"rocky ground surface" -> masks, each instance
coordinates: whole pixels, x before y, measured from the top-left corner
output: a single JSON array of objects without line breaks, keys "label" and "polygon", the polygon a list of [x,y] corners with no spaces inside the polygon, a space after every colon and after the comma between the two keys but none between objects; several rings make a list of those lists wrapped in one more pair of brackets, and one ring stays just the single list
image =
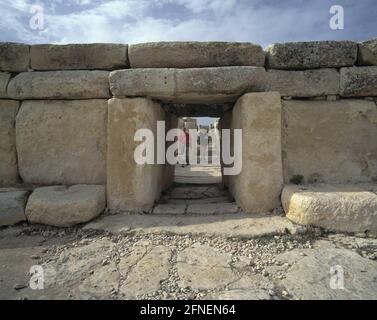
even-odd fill
[{"label": "rocky ground surface", "polygon": [[[63,229],[25,224],[0,230],[0,299],[377,299],[377,239],[363,235],[351,235],[327,233],[319,229],[311,229],[294,234],[270,235],[246,239],[214,236],[130,233],[120,234],[97,230],[89,230],[78,227]],[[29,287],[30,269],[34,265],[43,266],[44,286],[43,290],[34,290]]]}]

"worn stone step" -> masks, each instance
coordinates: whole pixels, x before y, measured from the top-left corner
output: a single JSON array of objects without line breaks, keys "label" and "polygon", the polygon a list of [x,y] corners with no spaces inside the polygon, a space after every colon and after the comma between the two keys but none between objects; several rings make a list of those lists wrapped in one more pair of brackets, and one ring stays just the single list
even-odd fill
[{"label": "worn stone step", "polygon": [[177,215],[181,215],[185,214],[186,210],[186,204],[178,204],[169,203],[165,204],[157,204],[154,208],[152,212],[154,214],[158,214]]},{"label": "worn stone step", "polygon": [[167,203],[172,204],[184,204],[188,205],[195,204],[201,204],[220,203],[226,203],[231,202],[227,196],[223,196],[221,197],[215,197],[196,199],[190,199],[186,200],[182,199],[166,199]]},{"label": "worn stone step", "polygon": [[377,184],[336,185],[320,184],[315,184],[311,185],[303,185],[299,186],[293,185],[288,185],[284,187],[282,194],[282,200],[283,206],[288,218],[297,223],[304,225],[311,225],[337,231],[348,232],[361,232],[370,231],[376,234],[377,230]]},{"label": "worn stone step", "polygon": [[238,206],[234,203],[231,203],[227,202],[225,203],[218,203],[198,204],[194,204],[188,205],[187,210],[187,214],[229,214],[236,213],[240,211]]}]

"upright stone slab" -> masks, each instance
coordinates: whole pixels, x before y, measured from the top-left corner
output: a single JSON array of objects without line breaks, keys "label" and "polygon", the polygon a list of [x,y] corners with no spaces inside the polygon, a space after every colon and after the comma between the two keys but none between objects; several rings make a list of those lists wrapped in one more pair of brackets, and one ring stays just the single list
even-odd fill
[{"label": "upright stone slab", "polygon": [[166,102],[185,103],[220,103],[234,101],[243,94],[249,92],[264,91],[265,85],[265,72],[264,68],[256,67],[244,67],[239,67],[204,68],[182,69],[134,69],[114,71],[110,73],[110,87],[112,92],[115,97],[133,97],[146,96]]},{"label": "upright stone slab", "polygon": [[190,68],[213,67],[236,66],[257,66],[264,67],[265,57],[262,47],[251,43],[213,42],[156,42],[154,43],[146,43],[131,45],[129,49],[129,56],[131,68]]},{"label": "upright stone slab", "polygon": [[377,108],[373,101],[346,99],[331,102],[327,101],[311,101],[299,100],[283,101],[283,151],[284,173],[286,183],[296,176],[303,176],[305,183],[323,182],[330,183],[365,182],[370,181],[377,176]]},{"label": "upright stone slab", "polygon": [[46,44],[40,45],[32,45],[30,50],[31,60],[31,68],[35,70],[78,70],[82,69],[89,70],[110,70],[122,68],[126,68],[128,66],[127,49],[127,44],[115,44],[95,43],[93,44],[79,44],[57,45]]},{"label": "upright stone slab", "polygon": [[20,174],[24,182],[47,185],[56,184],[106,184],[106,136],[107,100],[53,101],[37,101],[24,101],[16,118],[17,139],[17,146]]},{"label": "upright stone slab", "polygon": [[4,72],[0,72],[0,98],[7,98],[7,88],[9,81],[11,77],[11,74],[9,73]]},{"label": "upright stone slab", "polygon": [[345,68],[341,68],[340,73],[340,94],[345,97],[360,97],[377,96],[377,66],[373,66],[369,67],[359,67]]},{"label": "upright stone slab", "polygon": [[34,99],[89,99],[110,98],[108,78],[110,72],[104,71],[48,71],[46,72],[28,72],[19,74],[11,80],[8,86],[8,94],[10,98],[19,100]]},{"label": "upright stone slab", "polygon": [[377,39],[370,39],[372,40],[365,41],[358,44],[358,62],[357,64],[361,66],[370,66],[377,65]]},{"label": "upright stone slab", "polygon": [[10,100],[0,100],[0,185],[11,185],[18,182],[17,156],[16,151],[16,138],[15,121],[16,117],[19,107],[19,102]]},{"label": "upright stone slab", "polygon": [[337,68],[347,66],[351,66],[355,64],[357,57],[357,43],[349,41],[313,41],[311,42],[293,42],[273,44],[266,49],[267,53],[267,62],[268,68],[277,69],[285,69],[289,70],[302,69],[329,68]]},{"label": "upright stone slab", "polygon": [[147,129],[151,130],[156,138],[157,122],[165,120],[165,113],[159,104],[149,99],[142,98],[128,99],[118,99],[114,98],[109,100],[108,109],[108,139],[107,162],[107,196],[108,206],[111,211],[136,211],[149,210],[153,207],[154,203],[160,196],[163,186],[163,165],[151,164],[140,165],[135,162],[134,155],[135,150],[142,142],[134,141],[134,135],[138,129]]},{"label": "upright stone slab", "polygon": [[261,213],[269,211],[280,205],[280,194],[282,189],[283,181],[281,150],[281,107],[280,94],[276,92],[266,92],[264,93],[252,93],[242,96],[237,102],[233,110],[232,119],[232,129],[242,129],[242,170],[240,174],[228,177],[230,190],[237,203],[245,212],[254,213]]},{"label": "upright stone slab", "polygon": [[319,69],[317,70],[289,71],[283,70],[270,70],[267,72],[266,91],[278,91],[282,96],[301,97],[311,97],[331,95],[339,95],[339,83],[340,79],[339,72],[335,69]]},{"label": "upright stone slab", "polygon": [[16,43],[4,42],[6,43],[0,43],[0,71],[19,72],[27,71],[29,68],[30,55],[29,54],[29,46],[24,44]]},{"label": "upright stone slab", "polygon": [[14,191],[4,192],[0,191],[0,227],[13,225],[26,220],[25,213],[25,207],[27,199],[28,193],[27,191]]}]

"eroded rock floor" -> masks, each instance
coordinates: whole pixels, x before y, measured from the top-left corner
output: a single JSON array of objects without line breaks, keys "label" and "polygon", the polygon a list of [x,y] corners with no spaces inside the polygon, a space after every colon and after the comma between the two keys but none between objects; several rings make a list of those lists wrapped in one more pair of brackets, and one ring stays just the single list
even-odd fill
[{"label": "eroded rock floor", "polygon": [[[318,229],[311,229],[301,233],[258,237],[253,239],[227,238],[216,236],[152,234],[141,233],[133,234],[111,233],[98,230],[85,230],[79,227],[65,229],[37,226],[22,225],[0,230],[0,299],[377,299],[377,238],[326,233]],[[32,265],[41,265],[44,271],[44,290],[32,290],[29,286],[29,270]],[[341,284],[334,275],[334,268],[344,277]]]}]

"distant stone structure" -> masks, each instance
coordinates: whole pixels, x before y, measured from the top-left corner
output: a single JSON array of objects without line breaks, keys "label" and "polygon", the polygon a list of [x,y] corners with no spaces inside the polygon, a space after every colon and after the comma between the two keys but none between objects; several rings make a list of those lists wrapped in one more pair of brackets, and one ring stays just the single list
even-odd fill
[{"label": "distant stone structure", "polygon": [[136,143],[133,139],[135,131],[140,128],[156,129],[156,120],[166,120],[168,129],[178,127],[178,117],[212,116],[221,118],[219,128],[243,128],[243,169],[241,175],[224,177],[224,182],[240,207],[246,212],[256,214],[270,211],[282,204],[289,218],[295,222],[345,231],[377,231],[377,105],[377,39],[360,43],[349,41],[325,41],[273,44],[264,51],[261,46],[249,43],[199,42],[168,42],[131,45],[119,44],[30,45],[0,42],[0,187],[0,226],[26,221],[65,226],[87,221],[99,215],[106,207],[112,212],[150,210],[162,192],[173,183],[174,171],[170,165],[149,165],[138,167],[133,158]]}]

